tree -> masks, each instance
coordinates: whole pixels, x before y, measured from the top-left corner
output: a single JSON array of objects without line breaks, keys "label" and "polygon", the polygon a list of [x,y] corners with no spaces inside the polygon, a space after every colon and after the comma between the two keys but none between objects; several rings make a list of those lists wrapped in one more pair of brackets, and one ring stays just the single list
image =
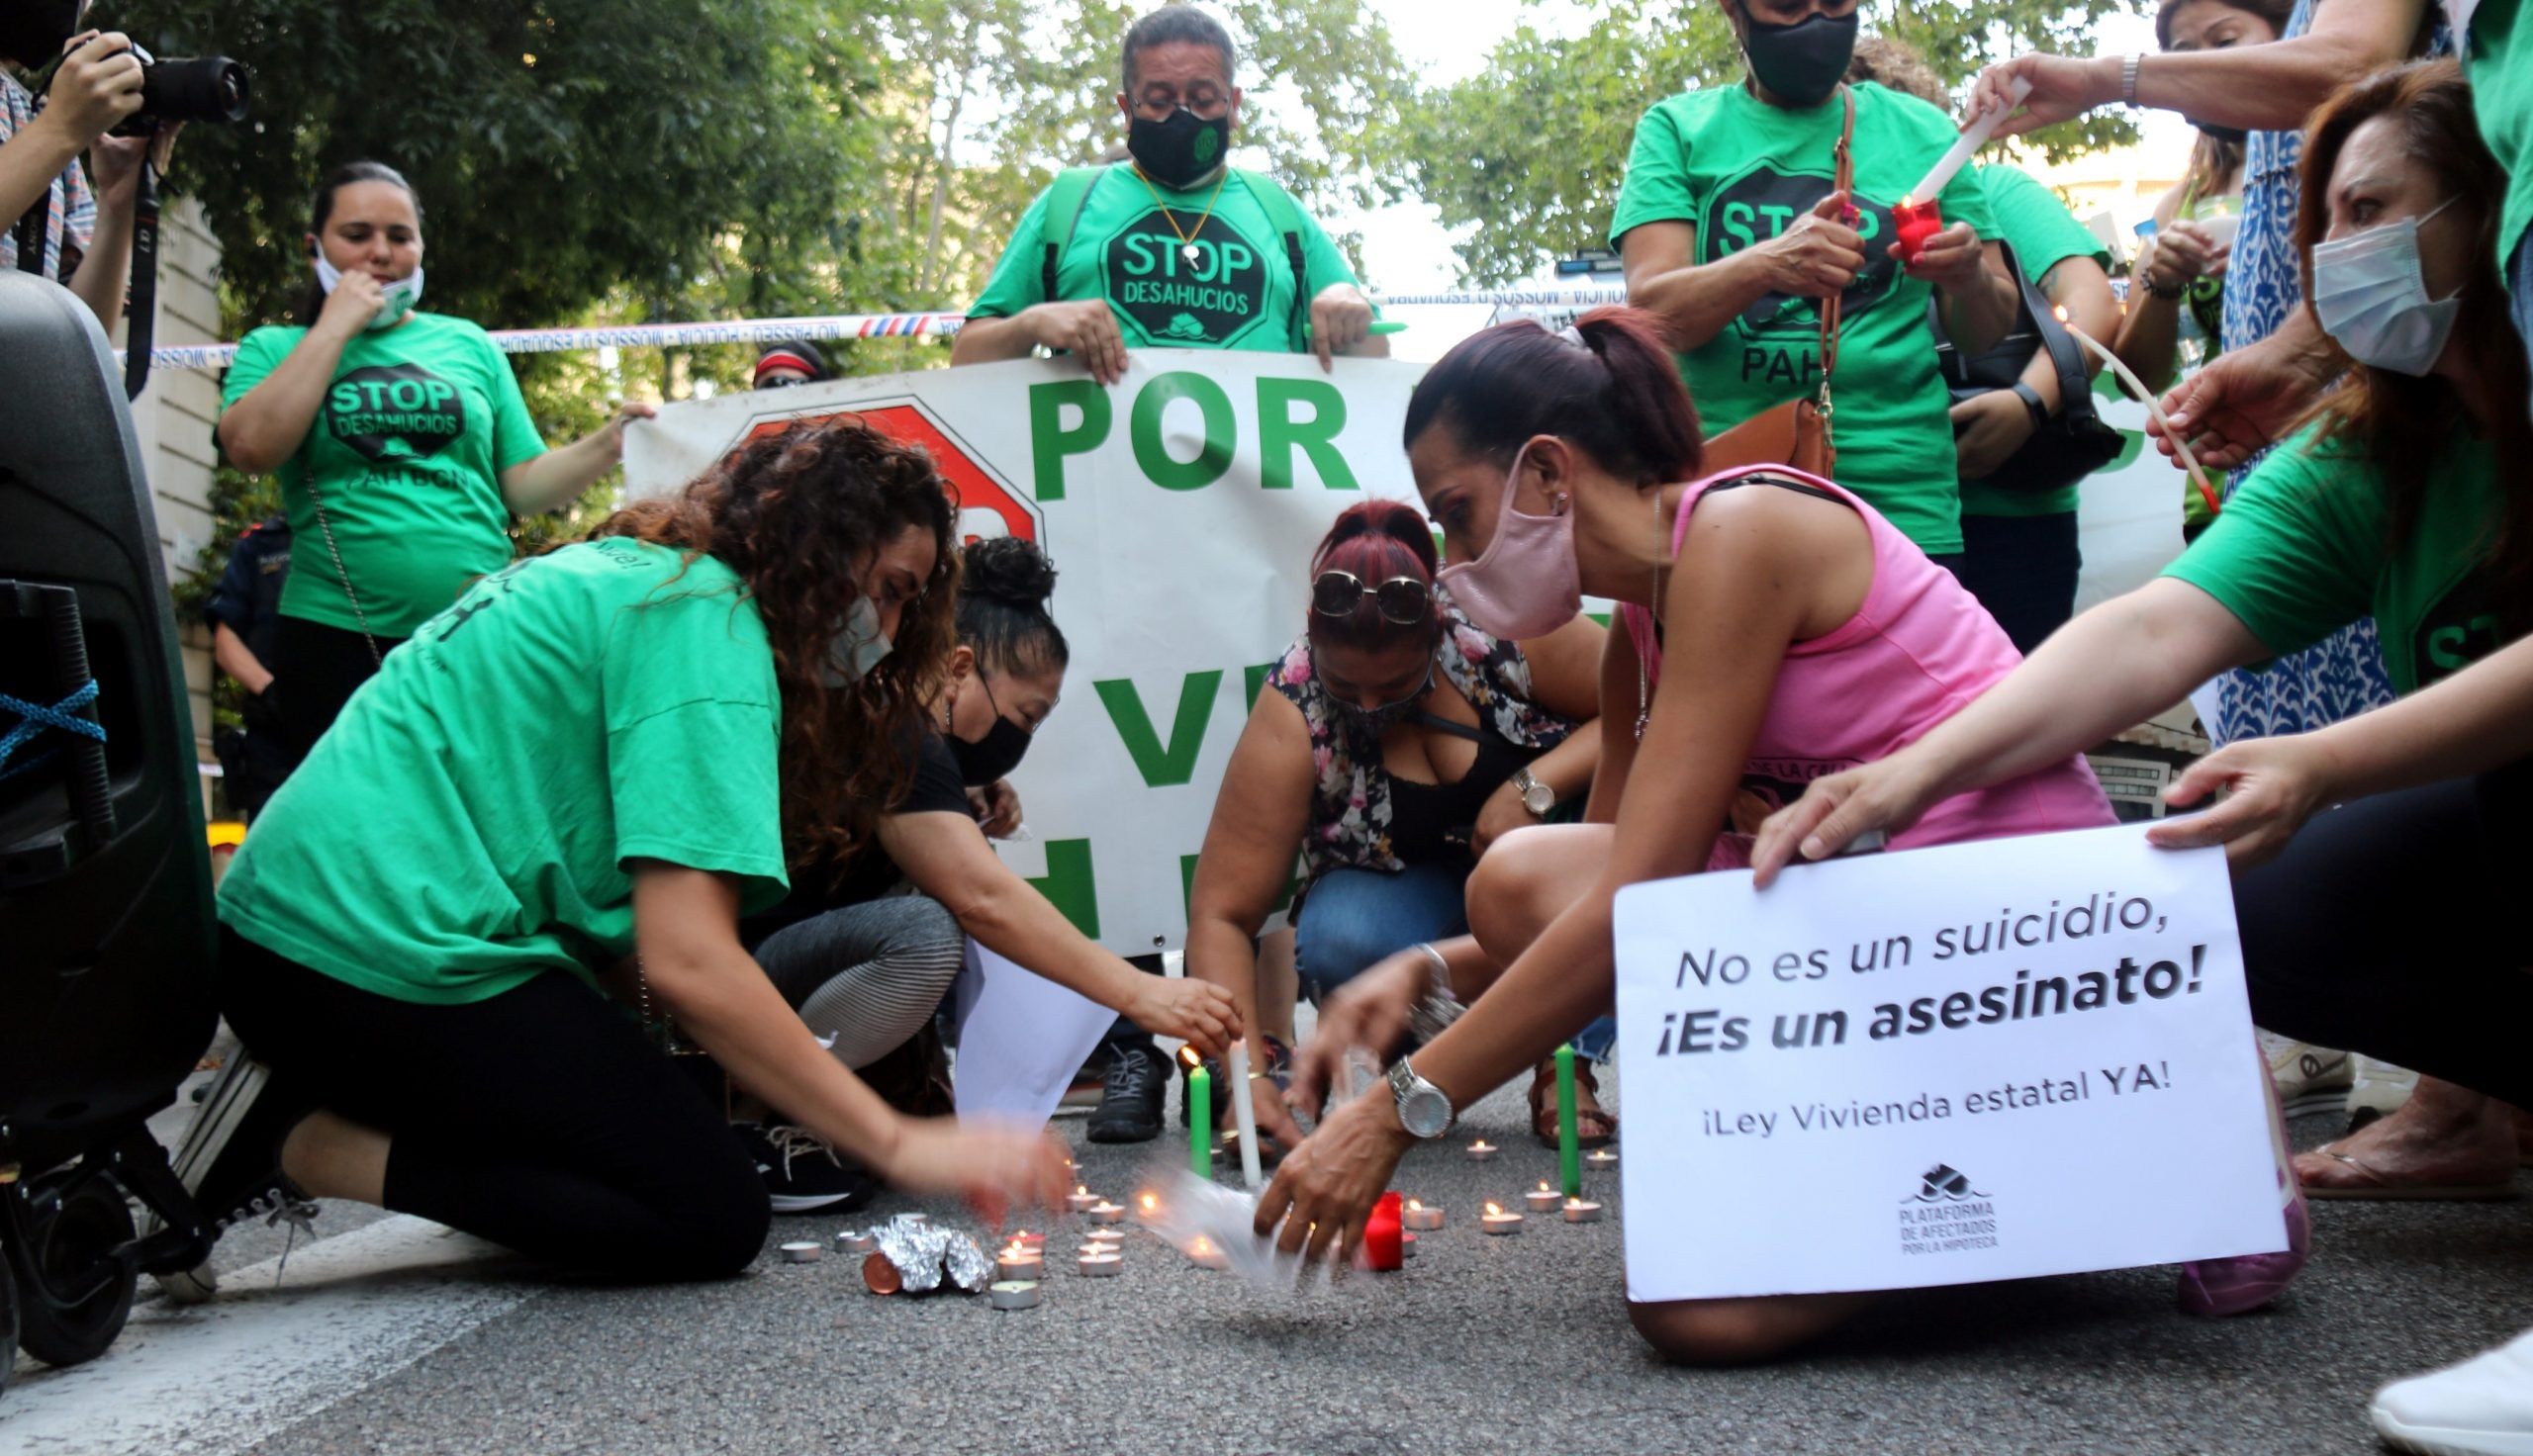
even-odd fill
[{"label": "tree", "polygon": [[[1392,142],[1409,160],[1416,193],[1439,208],[1445,226],[1471,229],[1459,251],[1461,277],[1474,285],[1504,284],[1529,276],[1548,258],[1605,245],[1636,123],[1652,102],[1680,90],[1740,83],[1743,67],[1729,23],[1715,0],[1616,0],[1571,38],[1552,35],[1528,22],[1495,49],[1480,76],[1423,93]],[[1977,5],[1866,0],[1864,28],[1910,43],[1955,88],[1988,61],[2031,49],[2085,53],[2096,21],[2118,7],[2117,0],[1985,0]],[[2029,142],[2051,160],[2135,138],[2135,128],[2123,119],[2099,114],[2035,134]]]}]

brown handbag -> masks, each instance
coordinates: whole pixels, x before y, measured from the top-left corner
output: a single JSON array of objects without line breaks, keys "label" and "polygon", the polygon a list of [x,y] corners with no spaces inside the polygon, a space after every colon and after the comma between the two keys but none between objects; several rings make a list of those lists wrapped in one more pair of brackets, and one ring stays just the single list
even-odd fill
[{"label": "brown handbag", "polygon": [[[1834,294],[1819,302],[1821,380],[1817,398],[1793,400],[1767,410],[1705,441],[1703,470],[1711,473],[1748,465],[1783,464],[1825,480],[1834,478],[1835,450],[1831,429],[1831,382],[1836,358],[1842,296]],[[1834,188],[1852,194],[1851,144],[1854,122],[1853,96],[1843,84],[1839,89],[1844,108],[1843,129],[1834,148]]]}]

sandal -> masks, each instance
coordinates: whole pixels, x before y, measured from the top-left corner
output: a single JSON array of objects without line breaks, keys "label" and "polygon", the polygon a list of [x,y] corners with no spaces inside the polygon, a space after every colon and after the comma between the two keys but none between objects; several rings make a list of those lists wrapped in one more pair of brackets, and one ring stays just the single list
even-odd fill
[{"label": "sandal", "polygon": [[[2355,1201],[2502,1201],[2515,1197],[2511,1180],[2477,1184],[2457,1184],[2402,1181],[2347,1153],[2324,1148],[2312,1153],[2298,1154],[2297,1174],[2308,1198]],[[2324,1183],[2319,1178],[2339,1180]]]},{"label": "sandal", "polygon": [[[1577,1124],[1578,1145],[1585,1149],[1605,1146],[1616,1138],[1618,1126],[1617,1116],[1597,1106],[1599,1089],[1591,1064],[1578,1056],[1575,1069],[1578,1092]],[[1527,1096],[1535,1138],[1544,1145],[1552,1148],[1559,1146],[1558,1115],[1551,1102],[1556,1082],[1554,1059],[1540,1062]],[[1580,1106],[1581,1094],[1588,1090],[1596,1105]]]}]

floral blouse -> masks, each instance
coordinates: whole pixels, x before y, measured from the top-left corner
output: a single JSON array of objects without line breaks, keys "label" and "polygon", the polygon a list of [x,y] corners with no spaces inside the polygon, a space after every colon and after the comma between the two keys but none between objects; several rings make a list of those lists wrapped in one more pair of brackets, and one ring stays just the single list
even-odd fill
[{"label": "floral blouse", "polygon": [[[1376,746],[1360,744],[1319,682],[1306,636],[1294,642],[1265,681],[1301,710],[1309,733],[1315,772],[1313,804],[1303,848],[1305,889],[1330,869],[1350,867],[1397,873],[1407,867],[1390,844],[1391,778],[1378,760]],[[1486,728],[1518,747],[1547,751],[1561,743],[1578,725],[1534,703],[1531,672],[1519,645],[1483,634],[1437,589],[1437,600],[1446,626],[1435,655],[1439,675],[1475,706]]]}]

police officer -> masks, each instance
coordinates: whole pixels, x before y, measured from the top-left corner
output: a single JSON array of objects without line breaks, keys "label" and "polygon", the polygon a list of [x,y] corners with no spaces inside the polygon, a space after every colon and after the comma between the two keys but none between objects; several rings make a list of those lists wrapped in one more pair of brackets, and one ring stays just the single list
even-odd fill
[{"label": "police officer", "polygon": [[244,530],[235,545],[228,565],[203,612],[213,632],[215,663],[243,688],[242,729],[216,729],[213,740],[231,804],[243,817],[251,819],[278,788],[292,766],[279,723],[274,675],[265,664],[274,659],[279,600],[290,566],[292,534],[286,516],[277,514]]}]

